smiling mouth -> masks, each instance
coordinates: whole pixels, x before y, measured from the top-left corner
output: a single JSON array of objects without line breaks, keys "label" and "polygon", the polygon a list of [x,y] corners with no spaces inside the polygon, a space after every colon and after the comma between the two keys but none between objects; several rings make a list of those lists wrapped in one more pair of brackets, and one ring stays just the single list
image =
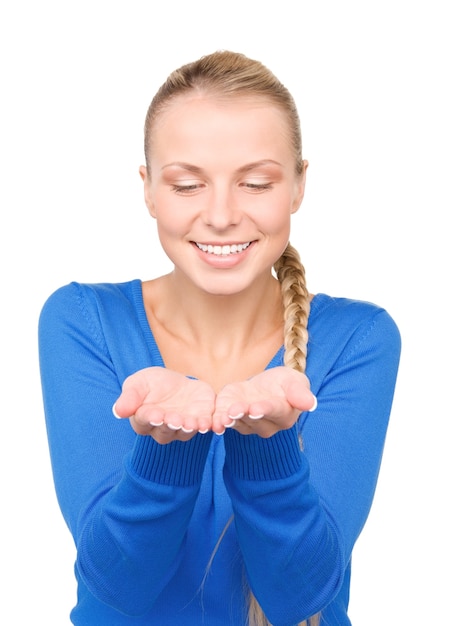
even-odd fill
[{"label": "smiling mouth", "polygon": [[203,244],[196,242],[195,241],[195,245],[201,250],[206,253],[215,255],[219,256],[223,256],[235,254],[239,254],[249,247],[251,242],[247,242],[242,244],[234,244],[219,246],[221,245]]}]

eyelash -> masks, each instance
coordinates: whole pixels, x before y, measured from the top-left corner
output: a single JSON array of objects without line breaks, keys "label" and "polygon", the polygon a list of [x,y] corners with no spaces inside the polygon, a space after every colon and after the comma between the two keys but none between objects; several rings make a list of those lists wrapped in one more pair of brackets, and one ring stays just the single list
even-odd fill
[{"label": "eyelash", "polygon": [[[189,195],[196,192],[201,186],[200,184],[182,185],[176,185],[172,185],[172,190],[177,194],[182,194]],[[252,191],[259,192],[265,191],[273,188],[273,184],[272,182],[258,184],[256,183],[242,183],[241,186],[246,188]]]},{"label": "eyelash", "polygon": [[184,194],[190,195],[188,194],[193,193],[199,189],[201,185],[196,184],[193,184],[189,185],[172,185],[172,189],[175,193],[180,194]]},{"label": "eyelash", "polygon": [[243,186],[256,191],[262,191],[270,189],[273,187],[273,184],[270,182],[266,183],[262,183],[258,184],[254,183],[244,183]]}]

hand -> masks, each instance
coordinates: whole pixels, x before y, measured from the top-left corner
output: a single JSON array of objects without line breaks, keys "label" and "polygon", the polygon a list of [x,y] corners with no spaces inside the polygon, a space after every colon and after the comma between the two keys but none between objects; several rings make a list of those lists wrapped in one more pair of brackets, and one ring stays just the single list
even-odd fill
[{"label": "hand", "polygon": [[270,437],[278,431],[292,427],[297,420],[300,412],[315,410],[317,403],[316,398],[310,390],[309,380],[305,375],[287,367],[281,366],[264,371],[248,380],[241,382],[228,384],[217,395],[215,412],[213,418],[213,431],[220,432],[222,426],[227,427],[231,425],[242,434],[257,434],[262,437]]},{"label": "hand", "polygon": [[114,414],[118,417],[129,418],[131,425],[137,434],[150,435],[157,441],[164,444],[177,439],[185,441],[191,438],[198,432],[206,432],[211,429],[215,403],[215,393],[210,385],[202,381],[190,379],[183,375],[161,367],[150,367],[139,371],[127,378],[124,382],[121,393],[113,408]]}]

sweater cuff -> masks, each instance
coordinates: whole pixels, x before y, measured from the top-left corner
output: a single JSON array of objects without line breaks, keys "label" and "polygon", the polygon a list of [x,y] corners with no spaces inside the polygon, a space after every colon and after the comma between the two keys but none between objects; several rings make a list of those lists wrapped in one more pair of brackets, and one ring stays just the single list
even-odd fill
[{"label": "sweater cuff", "polygon": [[212,437],[212,433],[198,434],[189,440],[184,442],[176,440],[166,444],[159,444],[150,436],[137,435],[135,444],[129,460],[132,470],[142,478],[156,483],[177,486],[190,486],[200,483],[202,476]]},{"label": "sweater cuff", "polygon": [[290,429],[279,431],[270,438],[263,438],[257,435],[243,435],[233,429],[228,429],[224,435],[226,452],[226,463],[231,473],[241,480],[274,480],[287,478],[297,472],[301,465],[302,459],[297,427],[296,425]]}]

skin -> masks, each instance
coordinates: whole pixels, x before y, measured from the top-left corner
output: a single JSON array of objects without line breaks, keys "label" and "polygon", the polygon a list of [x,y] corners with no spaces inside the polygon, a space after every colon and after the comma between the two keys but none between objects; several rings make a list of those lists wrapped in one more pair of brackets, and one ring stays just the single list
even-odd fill
[{"label": "skin", "polygon": [[283,342],[283,317],[279,284],[272,274],[272,266],[282,253],[289,239],[291,217],[303,200],[306,166],[301,176],[297,175],[285,117],[279,109],[261,98],[222,101],[209,95],[178,96],[159,117],[154,127],[148,168],[141,167],[145,201],[151,216],[156,220],[161,244],[174,266],[171,274],[143,283],[143,296],[148,318],[166,366],[141,370],[127,379],[113,410],[117,417],[127,417],[136,433],[153,436],[160,443],[189,439],[197,433],[212,430],[220,435],[231,426],[243,434],[255,433],[267,438],[279,430],[289,428],[297,421],[299,412],[313,409],[316,402],[305,375],[283,366],[262,371]]}]

